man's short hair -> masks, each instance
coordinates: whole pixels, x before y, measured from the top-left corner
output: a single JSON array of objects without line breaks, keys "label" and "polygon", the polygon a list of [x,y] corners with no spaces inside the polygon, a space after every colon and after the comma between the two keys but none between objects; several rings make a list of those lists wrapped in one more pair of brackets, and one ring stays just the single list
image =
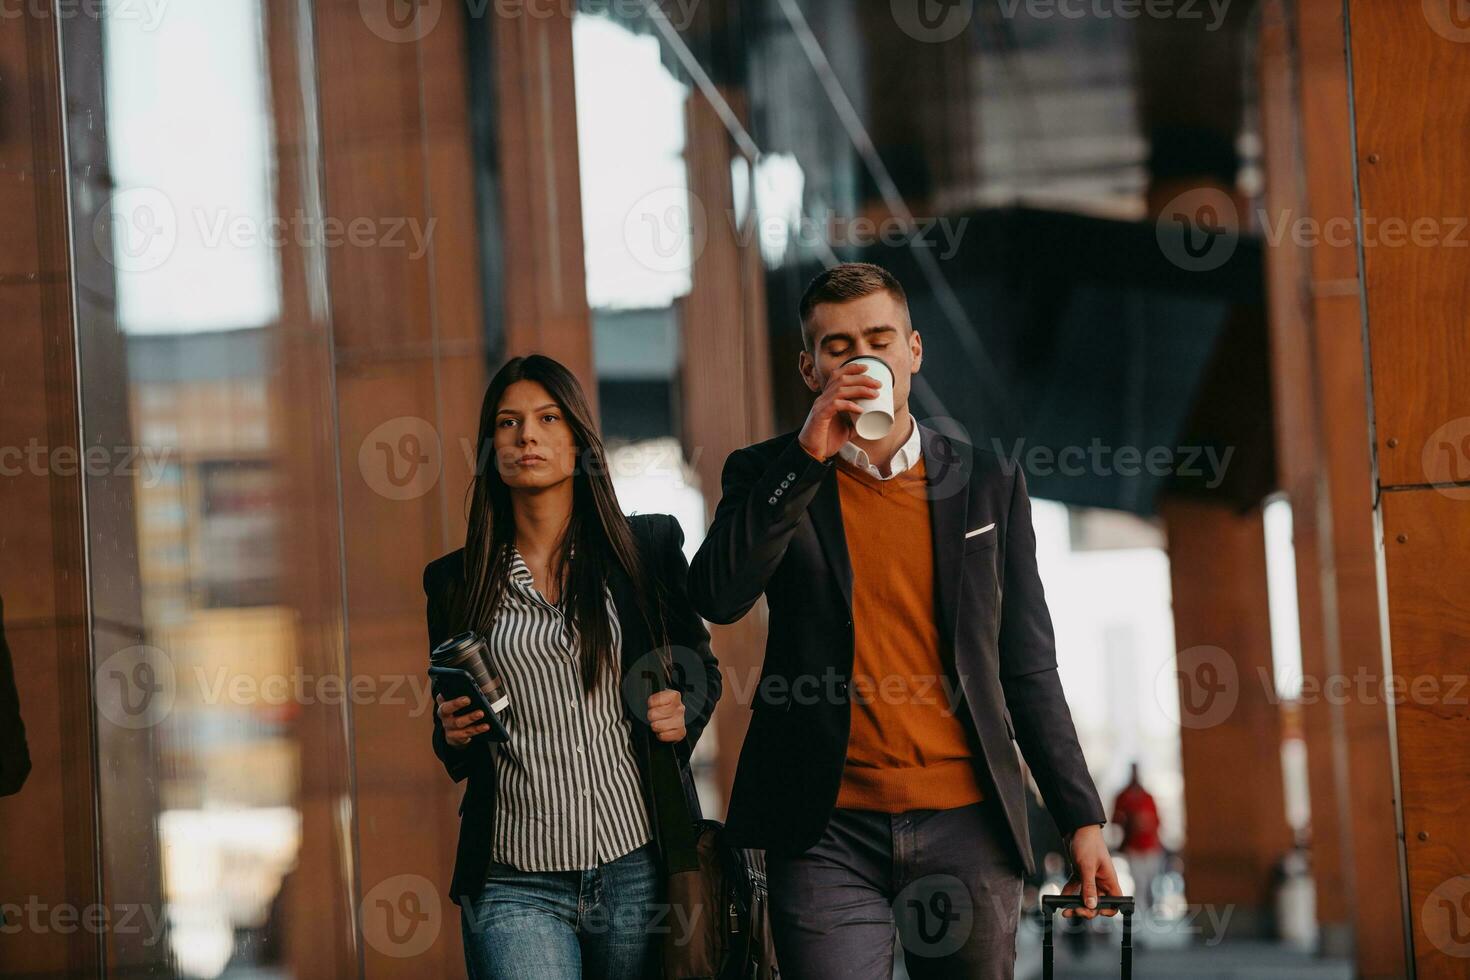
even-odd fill
[{"label": "man's short hair", "polygon": [[798,309],[804,350],[811,353],[812,347],[809,326],[812,313],[816,306],[823,303],[838,303],[858,299],[884,290],[906,308],[907,304],[906,294],[898,280],[885,269],[875,264],[860,262],[845,262],[824,270],[809,283],[801,297]]}]

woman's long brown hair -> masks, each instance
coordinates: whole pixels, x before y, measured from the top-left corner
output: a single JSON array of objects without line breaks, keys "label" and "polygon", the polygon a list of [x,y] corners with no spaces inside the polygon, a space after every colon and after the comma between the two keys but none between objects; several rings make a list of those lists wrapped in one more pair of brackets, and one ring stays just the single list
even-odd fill
[{"label": "woman's long brown hair", "polygon": [[[508,582],[515,529],[509,488],[499,471],[493,447],[497,414],[506,389],[519,380],[533,381],[542,385],[561,409],[572,430],[577,449],[571,518],[551,568],[563,609],[571,612],[578,636],[580,665],[584,690],[592,691],[612,657],[612,629],[605,600],[606,571],[616,562],[632,579],[641,615],[659,651],[669,646],[662,594],[655,595],[654,581],[643,565],[631,528],[619,505],[610,478],[605,449],[581,387],[573,374],[559,362],[542,354],[511,358],[494,376],[485,393],[480,414],[475,476],[468,491],[472,497],[464,556],[466,627],[488,637]],[[611,664],[616,678],[619,665]]]}]

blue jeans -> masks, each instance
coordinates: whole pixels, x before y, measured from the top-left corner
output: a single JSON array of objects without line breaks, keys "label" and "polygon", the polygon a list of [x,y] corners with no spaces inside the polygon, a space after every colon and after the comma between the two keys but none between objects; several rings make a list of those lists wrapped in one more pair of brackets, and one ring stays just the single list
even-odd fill
[{"label": "blue jeans", "polygon": [[490,865],[485,886],[476,900],[462,904],[461,919],[469,980],[580,980],[584,977],[611,980],[641,980],[659,975],[658,935],[655,930],[661,887],[654,845],[649,843],[622,857],[586,871],[525,872],[497,862]]}]

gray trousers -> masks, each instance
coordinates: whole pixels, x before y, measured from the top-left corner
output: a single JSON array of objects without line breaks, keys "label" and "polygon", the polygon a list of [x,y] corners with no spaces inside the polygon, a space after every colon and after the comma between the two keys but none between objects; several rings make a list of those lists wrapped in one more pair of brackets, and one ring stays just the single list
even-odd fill
[{"label": "gray trousers", "polygon": [[773,935],[783,980],[890,980],[893,974],[896,928],[908,976],[916,980],[998,980],[1014,976],[1023,869],[1013,847],[998,800],[947,810],[922,810],[893,814],[837,808],[818,842],[800,856],[767,856]]}]

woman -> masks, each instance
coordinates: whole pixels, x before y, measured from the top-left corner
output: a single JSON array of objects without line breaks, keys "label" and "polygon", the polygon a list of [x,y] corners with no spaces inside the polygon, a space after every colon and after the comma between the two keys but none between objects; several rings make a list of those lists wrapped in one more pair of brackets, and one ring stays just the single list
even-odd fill
[{"label": "woman", "polygon": [[[688,815],[677,794],[698,814],[687,760],[720,694],[720,679],[705,626],[687,599],[682,529],[668,514],[623,517],[609,477],[605,452],[581,388],[569,370],[547,356],[513,358],[495,375],[483,399],[466,547],[428,564],[424,574],[430,646],[470,628],[486,638],[492,663],[510,695],[509,742],[472,740],[489,726],[464,698],[438,703],[433,748],[454,780],[468,780],[450,897],[460,908],[467,964],[471,980],[633,978],[657,975],[661,866],[658,840]],[[673,659],[688,677],[685,691],[665,686]]]}]

